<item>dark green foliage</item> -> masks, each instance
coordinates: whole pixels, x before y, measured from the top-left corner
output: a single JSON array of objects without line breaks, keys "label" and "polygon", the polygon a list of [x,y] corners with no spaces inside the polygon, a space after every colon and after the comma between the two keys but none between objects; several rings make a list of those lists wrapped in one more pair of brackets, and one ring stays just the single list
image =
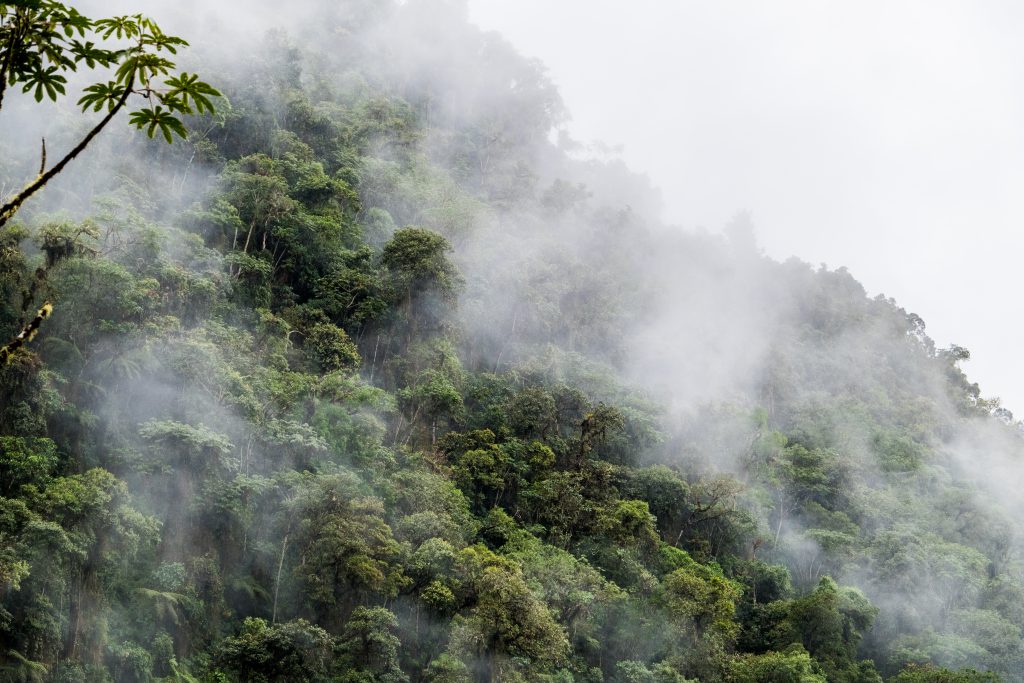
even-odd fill
[{"label": "dark green foliage", "polygon": [[306,344],[325,372],[330,372],[338,370],[352,370],[358,367],[361,361],[357,347],[342,329],[329,323],[320,323],[311,327],[307,333]]},{"label": "dark green foliage", "polygon": [[236,680],[251,682],[292,681],[296,680],[317,681],[327,680],[332,640],[327,632],[301,619],[282,624],[271,625],[262,619],[250,618],[245,621],[238,636],[225,638],[216,653],[215,660],[218,667],[235,676]]},{"label": "dark green foliage", "polygon": [[337,665],[343,673],[338,680],[355,682],[368,681],[383,683],[403,683],[409,679],[401,670],[398,656],[400,641],[394,634],[398,622],[393,614],[384,608],[360,608],[356,609],[346,625],[337,647],[340,657]]},{"label": "dark green foliage", "polygon": [[0,493],[7,497],[15,497],[22,485],[42,485],[56,469],[58,458],[55,445],[49,438],[0,437]]},{"label": "dark green foliage", "polygon": [[382,262],[392,275],[393,286],[410,298],[433,292],[447,299],[454,296],[460,284],[459,275],[446,256],[446,252],[450,250],[450,245],[441,235],[422,228],[407,227],[397,231],[385,246],[382,255]]}]

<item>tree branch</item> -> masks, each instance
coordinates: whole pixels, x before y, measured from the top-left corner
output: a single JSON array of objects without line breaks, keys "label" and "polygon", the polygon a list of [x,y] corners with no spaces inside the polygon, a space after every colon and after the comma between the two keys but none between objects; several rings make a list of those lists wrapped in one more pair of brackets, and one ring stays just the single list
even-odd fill
[{"label": "tree branch", "polygon": [[57,175],[75,158],[82,152],[123,107],[132,93],[133,79],[129,79],[125,86],[124,92],[116,103],[102,120],[66,155],[53,167],[48,171],[42,173],[13,198],[0,208],[0,227],[7,223],[19,209],[23,203]]},{"label": "tree branch", "polygon": [[16,350],[26,343],[32,340],[42,323],[52,312],[52,305],[47,302],[39,310],[35,318],[29,322],[13,340],[5,346],[0,347],[0,365],[5,365],[9,363]]}]

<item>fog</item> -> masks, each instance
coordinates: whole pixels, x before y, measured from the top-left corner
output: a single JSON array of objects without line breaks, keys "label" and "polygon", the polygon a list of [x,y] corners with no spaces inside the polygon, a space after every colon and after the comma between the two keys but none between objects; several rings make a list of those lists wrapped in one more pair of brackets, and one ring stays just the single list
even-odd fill
[{"label": "fog", "polygon": [[1024,407],[1024,363],[1019,354],[1024,325],[1015,313],[1021,281],[1018,259],[1024,248],[1024,209],[1017,195],[1024,180],[1024,140],[1020,128],[1024,105],[1019,87],[1024,50],[1018,38],[1024,12],[1016,3],[919,2],[842,4],[810,2],[718,2],[469,0],[470,18],[483,28],[499,31],[525,54],[542,60],[573,116],[566,127],[577,139],[602,141],[614,147],[634,170],[647,173],[663,193],[665,219],[682,226],[718,230],[741,208],[751,211],[759,243],[770,256],[848,267],[872,295],[882,292],[923,317],[939,345],[955,342],[972,350],[967,370],[986,396],[999,396],[1009,409]]},{"label": "fog", "polygon": [[[238,143],[237,120],[264,114],[278,126],[296,101],[339,139],[371,88],[402,100],[382,129],[359,146],[357,221],[368,260],[404,226],[423,226],[447,239],[464,288],[448,302],[424,285],[420,330],[398,317],[349,327],[364,363],[351,384],[370,397],[341,425],[328,407],[277,408],[272,400],[248,417],[209,368],[227,366],[238,343],[246,374],[290,367],[306,345],[294,301],[325,306],[309,284],[334,284],[335,263],[299,272],[253,317],[225,317],[239,341],[184,317],[184,331],[155,329],[151,346],[109,336],[92,409],[103,428],[150,459],[188,460],[170,437],[212,444],[227,475],[277,475],[282,467],[344,471],[418,449],[442,460],[444,431],[469,431],[465,415],[442,407],[421,418],[422,376],[449,388],[453,406],[475,398],[463,383],[507,381],[510,398],[489,405],[502,425],[518,399],[557,382],[587,391],[587,400],[622,406],[631,428],[656,423],[656,434],[607,451],[609,463],[668,463],[693,489],[732,476],[751,524],[743,547],[708,541],[709,555],[761,556],[790,567],[798,590],[809,592],[825,574],[863,589],[882,610],[876,640],[946,628],[986,609],[979,583],[1000,573],[1017,582],[1022,538],[1001,516],[1019,518],[1020,433],[960,377],[955,352],[938,351],[908,311],[920,313],[940,348],[955,340],[975,352],[970,379],[1016,408],[1013,345],[1018,323],[1007,314],[1016,270],[1010,191],[1018,146],[1007,64],[1013,55],[1005,17],[971,15],[968,10],[862,7],[853,16],[808,3],[767,10],[758,5],[469,3],[471,19],[508,36],[480,35],[464,23],[461,3],[400,3],[349,33],[337,7],[308,0],[284,20],[263,6],[231,16],[198,9],[118,0],[95,13],[145,7],[169,29],[192,36],[195,51],[180,61],[219,78],[241,109],[210,138],[239,156],[266,143],[267,167],[302,149],[322,175],[322,158],[290,131]],[[240,167],[223,158],[203,171],[123,130],[110,134],[23,215],[40,208],[78,211],[133,172],[162,188],[154,227],[183,271],[217,282],[223,271],[221,231],[211,209],[217,198],[243,203],[229,189]],[[238,613],[278,617],[278,589],[284,584],[281,618],[314,614],[301,603],[303,575],[282,566],[305,566],[284,504],[273,501],[251,520],[257,556],[243,565],[250,529],[240,522],[241,550],[224,558],[273,588],[272,606],[238,598]],[[218,491],[178,462],[155,475],[125,466],[133,492],[166,527],[159,560],[180,559],[213,547],[214,525],[192,525],[181,498],[214,505]],[[954,545],[978,563],[975,592],[957,596],[958,583],[931,583],[932,561]],[[4,111],[33,133],[6,143],[32,161],[39,133],[60,144],[61,121],[34,127],[29,105]],[[50,325],[56,342],[93,329],[71,306]],[[253,330],[280,352],[264,359],[244,346]],[[899,564],[902,547],[922,537],[921,566]],[[139,352],[113,380],[101,374],[126,352]],[[239,268],[222,294],[245,302]],[[320,489],[294,479],[304,501],[325,498]],[[150,263],[107,247],[110,257],[142,269]],[[398,528],[403,520],[391,500],[379,512]],[[337,631],[348,616],[338,611],[321,621]],[[127,216],[100,216],[108,235]],[[587,407],[576,454],[585,459]],[[967,522],[947,513],[955,495]],[[207,238],[186,240],[183,225]],[[516,48],[544,62],[523,62]]]}]

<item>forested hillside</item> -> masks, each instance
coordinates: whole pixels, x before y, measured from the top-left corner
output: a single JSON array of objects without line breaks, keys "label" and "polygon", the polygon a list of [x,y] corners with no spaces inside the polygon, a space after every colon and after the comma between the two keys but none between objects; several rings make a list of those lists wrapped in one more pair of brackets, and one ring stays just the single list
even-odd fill
[{"label": "forested hillside", "polygon": [[[568,115],[541,65],[521,57],[504,39],[471,26],[458,0],[296,2],[283,29],[249,28],[276,8],[253,2],[243,26],[198,27],[177,59],[221,91],[215,110],[183,115],[190,137],[171,145],[125,126],[112,127],[0,229],[0,342],[15,337],[47,301],[53,310],[0,367],[0,681],[239,681],[663,683],[697,681],[813,683],[1024,681],[1024,573],[1020,519],[1024,442],[1019,424],[960,371],[965,348],[936,348],[920,318],[883,297],[871,298],[849,272],[765,258],[743,213],[719,235],[659,224],[657,191],[616,161],[606,161],[558,131]],[[0,190],[5,197],[37,171],[40,125],[52,150],[71,145],[95,114],[38,105],[19,89],[9,91],[0,114]],[[161,22],[173,2],[139,6]]]}]

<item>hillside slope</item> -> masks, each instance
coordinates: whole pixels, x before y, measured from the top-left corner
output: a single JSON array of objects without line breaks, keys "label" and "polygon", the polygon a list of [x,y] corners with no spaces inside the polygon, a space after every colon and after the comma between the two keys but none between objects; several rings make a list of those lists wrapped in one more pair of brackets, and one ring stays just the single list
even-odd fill
[{"label": "hillside slope", "polygon": [[[0,675],[10,680],[469,681],[1024,681],[1024,602],[1018,485],[1024,444],[1018,424],[959,370],[964,348],[936,349],[920,319],[890,300],[870,299],[850,273],[765,258],[742,214],[719,237],[658,224],[658,192],[618,163],[598,160],[556,130],[566,115],[541,66],[467,23],[458,2],[304,3],[310,23],[226,50],[212,38],[194,39],[193,58],[231,103],[218,118],[193,119],[190,142],[170,148],[114,133],[0,233],[0,330],[16,331],[24,311],[48,298],[55,308],[36,339],[0,371]],[[17,137],[9,137],[0,176],[20,178]]]}]

